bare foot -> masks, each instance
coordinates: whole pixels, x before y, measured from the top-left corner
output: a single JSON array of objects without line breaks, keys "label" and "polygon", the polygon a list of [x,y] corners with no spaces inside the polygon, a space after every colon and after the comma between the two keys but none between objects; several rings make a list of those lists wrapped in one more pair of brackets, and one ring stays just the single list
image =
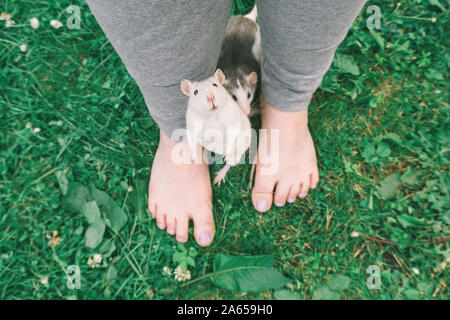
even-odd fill
[{"label": "bare foot", "polygon": [[[171,140],[161,130],[159,144],[154,160],[150,178],[148,197],[148,208],[160,229],[166,229],[169,234],[176,236],[177,241],[183,243],[188,240],[189,219],[194,221],[194,233],[197,243],[202,246],[208,246],[212,241],[215,231],[212,210],[211,198],[212,194],[208,167],[207,163],[195,164],[190,159],[188,152],[188,147],[186,143],[177,143]],[[180,151],[184,151],[184,157],[180,162]]]},{"label": "bare foot", "polygon": [[252,192],[252,198],[253,204],[258,211],[264,212],[269,210],[273,202],[280,207],[284,206],[286,202],[295,202],[297,197],[305,198],[309,189],[315,189],[319,179],[316,155],[312,138],[307,125],[307,110],[292,112],[281,111],[268,104],[262,96],[261,102],[262,112],[262,129],[267,129],[267,137],[261,136],[258,151],[258,155],[254,186]]}]

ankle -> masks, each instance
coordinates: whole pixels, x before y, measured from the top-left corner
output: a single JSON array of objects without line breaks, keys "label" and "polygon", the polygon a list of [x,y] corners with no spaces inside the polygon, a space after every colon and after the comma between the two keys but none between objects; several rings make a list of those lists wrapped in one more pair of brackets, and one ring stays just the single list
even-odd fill
[{"label": "ankle", "polygon": [[189,165],[190,166],[194,164],[203,164],[203,162],[197,163],[193,160],[195,158],[191,155],[191,151],[187,142],[178,142],[171,139],[160,130],[160,138],[158,147],[158,151],[162,157],[169,161],[174,165],[179,166]]},{"label": "ankle", "polygon": [[273,127],[281,129],[285,129],[289,131],[295,130],[299,135],[307,134],[309,130],[308,127],[308,110],[306,109],[298,111],[282,111],[271,105],[263,98],[262,99],[261,105],[262,111],[262,115],[263,127]]},{"label": "ankle", "polygon": [[167,136],[161,129],[160,132],[160,136],[158,148],[159,147],[163,149],[170,149],[177,145],[179,142],[174,141]]}]

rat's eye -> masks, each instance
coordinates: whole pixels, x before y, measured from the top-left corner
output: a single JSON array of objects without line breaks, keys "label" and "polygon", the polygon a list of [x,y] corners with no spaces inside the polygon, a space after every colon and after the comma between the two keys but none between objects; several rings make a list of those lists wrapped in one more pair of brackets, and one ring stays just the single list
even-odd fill
[{"label": "rat's eye", "polygon": [[198,94],[198,90],[197,88],[194,92],[194,95],[197,95]]},{"label": "rat's eye", "polygon": [[211,84],[215,87],[217,87],[219,86],[215,83]]},{"label": "rat's eye", "polygon": [[248,98],[249,100],[251,96],[250,92],[249,91],[247,96]]},{"label": "rat's eye", "polygon": [[237,101],[237,97],[234,95],[232,95],[232,98],[236,101]]}]

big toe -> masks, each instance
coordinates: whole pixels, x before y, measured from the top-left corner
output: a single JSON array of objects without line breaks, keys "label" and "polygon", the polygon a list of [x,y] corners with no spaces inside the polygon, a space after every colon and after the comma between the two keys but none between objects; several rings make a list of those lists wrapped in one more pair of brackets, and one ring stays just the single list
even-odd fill
[{"label": "big toe", "polygon": [[265,212],[269,210],[272,204],[273,198],[273,192],[275,184],[275,179],[270,176],[264,177],[266,176],[257,175],[255,178],[255,184],[252,191],[252,201],[254,206],[257,211],[261,212]]},{"label": "big toe", "polygon": [[192,217],[194,224],[194,232],[195,238],[197,242],[200,246],[206,246],[210,245],[214,237],[215,231],[214,221],[212,212],[210,206],[205,205],[200,207],[193,213]]}]

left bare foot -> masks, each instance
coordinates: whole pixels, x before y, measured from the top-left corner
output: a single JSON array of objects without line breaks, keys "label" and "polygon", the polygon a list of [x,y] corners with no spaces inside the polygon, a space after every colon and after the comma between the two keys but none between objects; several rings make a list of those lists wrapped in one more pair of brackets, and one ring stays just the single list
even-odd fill
[{"label": "left bare foot", "polygon": [[267,129],[267,137],[261,136],[258,151],[257,165],[255,175],[255,181],[252,192],[252,198],[253,204],[258,211],[265,212],[269,210],[273,201],[278,208],[284,206],[287,201],[293,203],[298,197],[305,198],[309,189],[314,189],[317,185],[319,178],[316,155],[313,141],[308,128],[307,110],[295,112],[288,112],[277,110],[262,98],[261,102],[262,112],[262,129]]}]

